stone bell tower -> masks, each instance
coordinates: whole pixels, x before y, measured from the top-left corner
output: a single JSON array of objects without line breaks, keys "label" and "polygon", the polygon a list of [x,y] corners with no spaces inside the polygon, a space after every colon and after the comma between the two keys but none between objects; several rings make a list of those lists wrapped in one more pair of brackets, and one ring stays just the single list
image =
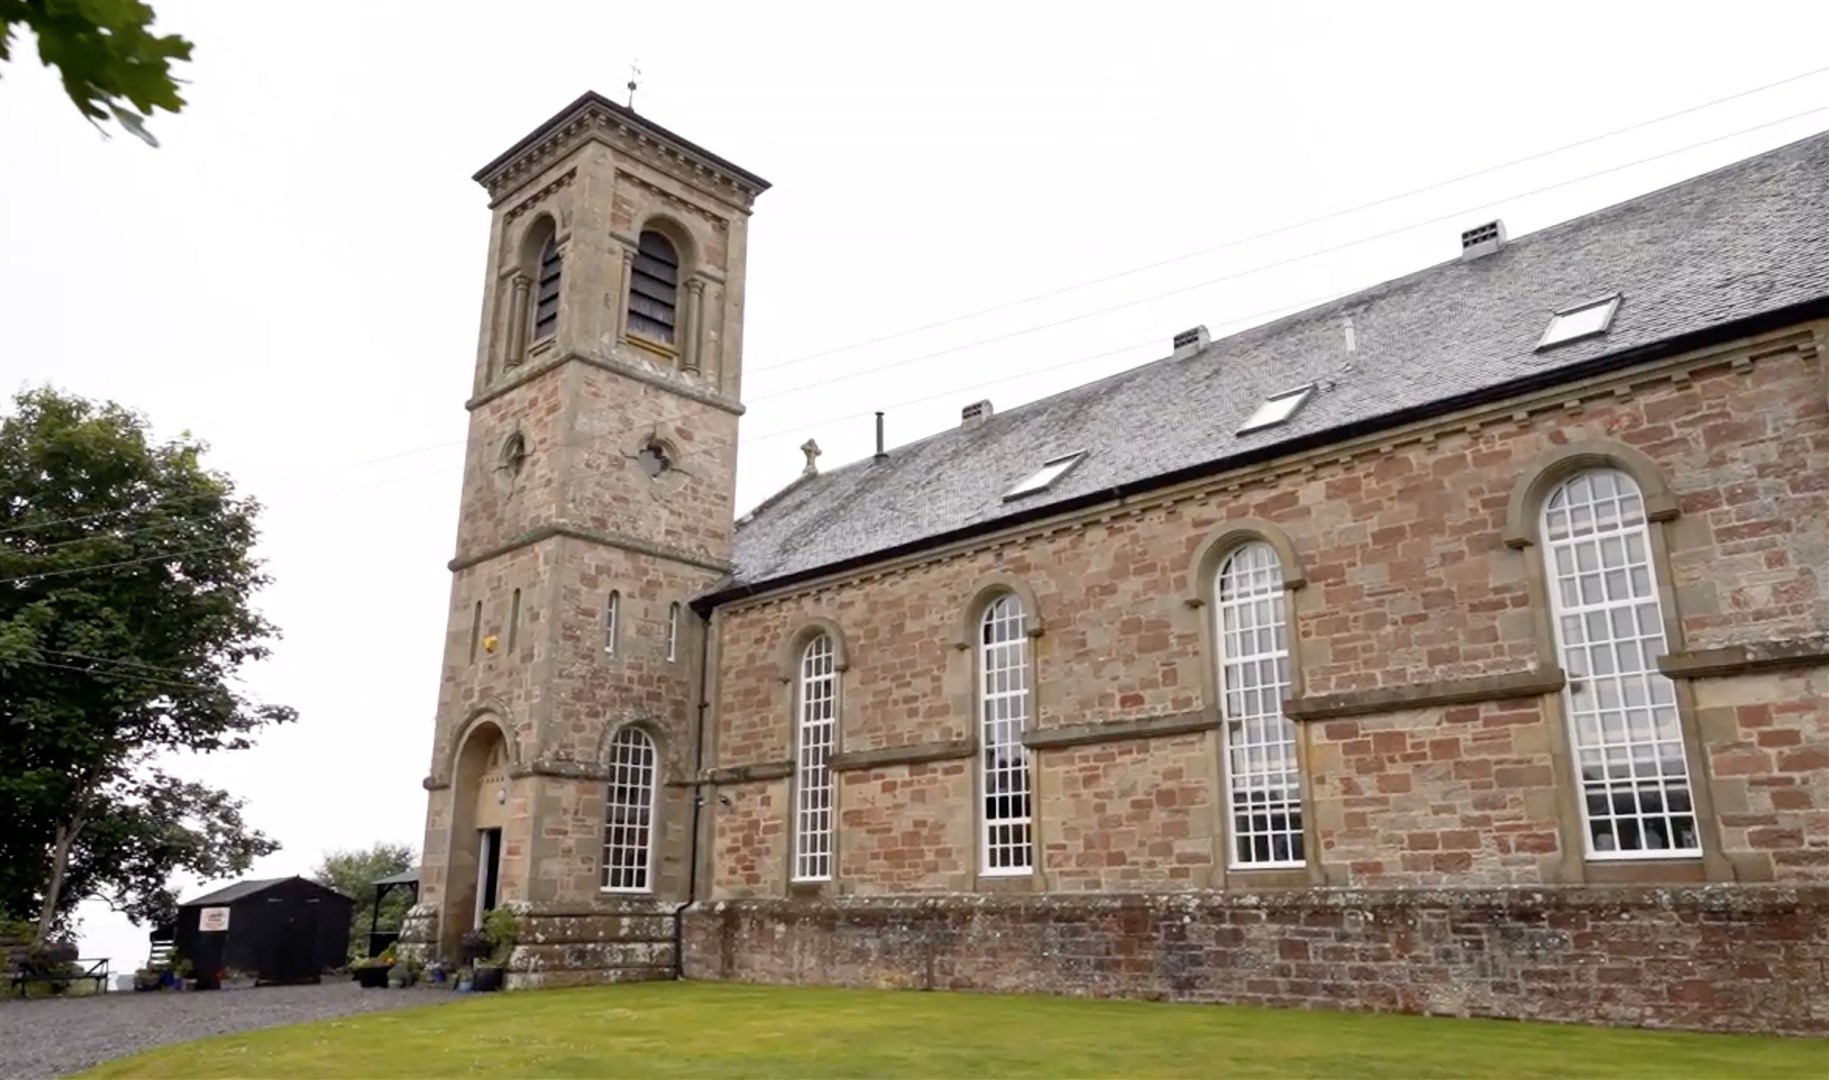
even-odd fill
[{"label": "stone bell tower", "polygon": [[420,898],[405,935],[441,957],[457,959],[459,938],[498,905],[518,913],[522,940],[509,967],[509,985],[544,985],[672,975],[671,914],[689,898],[696,705],[704,636],[687,603],[725,574],[731,543],[740,392],[747,215],[767,182],[595,93],[586,93],[479,171],[492,213],[451,596],[430,769]]}]

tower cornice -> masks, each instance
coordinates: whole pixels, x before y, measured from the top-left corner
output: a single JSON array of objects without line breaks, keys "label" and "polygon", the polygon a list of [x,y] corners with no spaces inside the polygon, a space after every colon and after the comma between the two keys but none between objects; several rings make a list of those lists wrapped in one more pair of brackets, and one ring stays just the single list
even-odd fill
[{"label": "tower cornice", "polygon": [[772,185],[762,178],[592,91],[575,100],[474,174],[473,178],[487,190],[494,206],[547,166],[583,142],[597,140],[615,148],[643,150],[674,170],[683,170],[686,178],[747,213],[756,197]]}]

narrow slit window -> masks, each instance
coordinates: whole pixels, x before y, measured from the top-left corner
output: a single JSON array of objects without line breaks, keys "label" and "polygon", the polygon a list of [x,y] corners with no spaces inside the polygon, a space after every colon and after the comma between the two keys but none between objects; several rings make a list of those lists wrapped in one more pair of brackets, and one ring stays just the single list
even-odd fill
[{"label": "narrow slit window", "polygon": [[518,639],[518,628],[521,606],[521,591],[517,589],[512,592],[511,609],[508,630],[507,650],[511,654],[515,651]]},{"label": "narrow slit window", "polygon": [[473,618],[470,638],[469,659],[472,664],[476,661],[481,636],[482,614],[483,603],[478,599],[473,606]]},{"label": "narrow slit window", "polygon": [[674,342],[678,300],[679,258],[674,245],[658,232],[644,231],[639,238],[637,252],[632,264],[628,304],[628,330],[638,336],[669,345]]},{"label": "narrow slit window", "polygon": [[1541,349],[1606,333],[1620,303],[1620,296],[1617,294],[1581,305],[1554,314],[1537,348]]},{"label": "narrow slit window", "polygon": [[536,300],[532,315],[532,338],[536,342],[552,337],[556,332],[558,319],[562,261],[555,237],[548,237],[540,252],[536,290]]},{"label": "narrow slit window", "polygon": [[668,617],[666,649],[666,657],[669,662],[677,660],[681,610],[679,603],[675,602],[670,605]]},{"label": "narrow slit window", "polygon": [[1030,873],[1033,865],[1031,796],[1029,751],[1021,742],[1029,717],[1030,655],[1025,612],[1020,597],[1006,593],[988,606],[980,623],[979,680],[982,810],[981,827],[982,871],[987,875],[1016,875]]},{"label": "narrow slit window", "polygon": [[1580,778],[1587,857],[1594,859],[1694,857],[1702,851],[1674,685],[1656,666],[1666,649],[1658,581],[1643,498],[1636,482],[1624,472],[1606,469],[1580,473],[1560,485],[1545,502],[1541,523],[1556,638],[1568,679],[1563,694],[1571,746]]},{"label": "narrow slit window", "polygon": [[1041,468],[1005,493],[1003,499],[1009,500],[1047,490],[1085,458],[1086,452],[1082,451],[1048,460]]},{"label": "narrow slit window", "polygon": [[610,777],[606,792],[605,827],[601,889],[611,892],[650,892],[650,873],[655,791],[656,755],[654,743],[643,730],[626,726],[612,739],[608,764]]},{"label": "narrow slit window", "polygon": [[1275,426],[1288,422],[1312,395],[1314,384],[1308,384],[1271,397],[1263,402],[1236,432],[1240,435]]},{"label": "narrow slit window", "polygon": [[803,650],[799,688],[799,718],[797,739],[794,879],[806,881],[828,880],[832,876],[833,784],[829,763],[835,742],[837,683],[834,643],[830,635],[820,634]]},{"label": "narrow slit window", "polygon": [[1230,864],[1236,869],[1295,867],[1305,865],[1300,776],[1294,726],[1283,714],[1283,702],[1289,691],[1289,648],[1281,565],[1273,547],[1255,541],[1234,551],[1221,566],[1216,583],[1215,628],[1218,645],[1225,776],[1232,819]]},{"label": "narrow slit window", "polygon": [[606,601],[604,611],[604,653],[612,656],[616,653],[618,644],[620,613],[620,593],[612,590]]}]

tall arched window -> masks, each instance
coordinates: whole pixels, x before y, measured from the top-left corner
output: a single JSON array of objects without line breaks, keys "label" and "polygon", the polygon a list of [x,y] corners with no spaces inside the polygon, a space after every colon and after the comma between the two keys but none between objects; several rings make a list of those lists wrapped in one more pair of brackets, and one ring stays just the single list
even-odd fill
[{"label": "tall arched window", "polygon": [[474,663],[477,657],[477,652],[481,637],[482,617],[483,606],[481,600],[474,602],[472,627],[470,637],[469,656],[470,662]]},{"label": "tall arched window", "polygon": [[602,890],[617,892],[646,892],[651,890],[651,849],[655,792],[656,751],[647,733],[633,726],[618,731],[610,745],[602,872]]},{"label": "tall arched window", "polygon": [[604,611],[604,653],[612,656],[617,652],[620,624],[620,592],[612,589],[606,601]]},{"label": "tall arched window", "polygon": [[1305,863],[1300,770],[1293,725],[1282,713],[1289,686],[1289,644],[1285,613],[1283,569],[1271,545],[1255,540],[1234,550],[1219,567],[1215,589],[1218,651],[1226,783],[1231,811],[1231,865],[1238,868],[1298,867]]},{"label": "tall arched window", "polygon": [[679,603],[675,602],[669,606],[668,617],[666,647],[666,660],[670,661],[677,661],[680,626],[681,607]]},{"label": "tall arched window", "polygon": [[510,614],[507,637],[507,650],[511,657],[514,653],[518,644],[518,627],[521,610],[521,590],[515,589],[512,593]]},{"label": "tall arched window", "polygon": [[679,278],[679,257],[673,244],[660,233],[651,230],[640,233],[637,253],[633,262],[628,304],[628,330],[634,334],[656,341],[670,344],[674,342]]},{"label": "tall arched window", "polygon": [[1033,866],[1030,762],[1022,739],[1029,717],[1029,637],[1021,598],[1008,592],[987,606],[980,623],[979,690],[982,795],[982,870],[988,875],[1029,873]]},{"label": "tall arched window", "polygon": [[1563,693],[1575,765],[1580,772],[1587,855],[1607,859],[1699,855],[1701,850],[1678,709],[1672,681],[1657,670],[1656,659],[1667,650],[1643,495],[1632,477],[1614,468],[1581,472],[1559,485],[1543,503],[1541,531],[1556,638],[1568,681]]},{"label": "tall arched window", "polygon": [[532,310],[532,341],[537,342],[555,335],[558,319],[561,276],[561,256],[555,237],[549,236],[541,247],[538,263],[534,306]]},{"label": "tall arched window", "polygon": [[832,875],[833,781],[828,762],[835,746],[837,680],[834,643],[830,635],[821,633],[806,645],[800,663],[796,749],[796,797],[794,825],[794,879],[807,881],[828,880]]}]

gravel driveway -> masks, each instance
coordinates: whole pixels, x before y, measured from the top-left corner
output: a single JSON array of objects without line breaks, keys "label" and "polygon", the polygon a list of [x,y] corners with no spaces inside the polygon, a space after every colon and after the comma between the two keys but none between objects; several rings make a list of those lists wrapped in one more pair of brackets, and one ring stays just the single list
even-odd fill
[{"label": "gravel driveway", "polygon": [[83,1070],[104,1061],[165,1044],[214,1035],[365,1012],[454,1001],[460,996],[445,990],[363,990],[352,982],[340,980],[319,985],[230,989],[209,992],[167,993],[119,992],[78,997],[28,1000],[0,999],[0,1076],[8,1080],[43,1080]]}]

